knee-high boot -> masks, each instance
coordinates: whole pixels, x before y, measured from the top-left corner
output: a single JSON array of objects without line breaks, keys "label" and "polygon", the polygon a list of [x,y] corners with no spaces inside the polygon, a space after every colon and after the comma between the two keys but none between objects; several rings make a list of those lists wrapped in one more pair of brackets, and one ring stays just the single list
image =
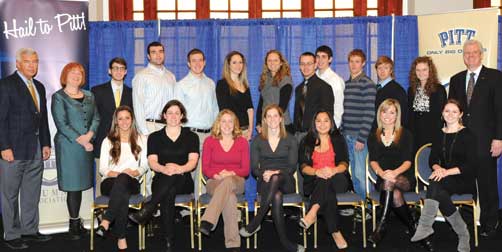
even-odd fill
[{"label": "knee-high boot", "polygon": [[382,191],[382,193],[380,197],[381,208],[382,208],[381,214],[381,218],[374,232],[370,236],[368,240],[369,241],[375,244],[379,243],[383,237],[385,232],[385,227],[386,223],[388,220],[390,211],[391,203],[393,199],[393,193],[394,192],[385,190],[386,191]]},{"label": "knee-high boot", "polygon": [[452,228],[455,232],[457,235],[459,240],[457,250],[460,252],[469,252],[470,250],[470,235],[467,229],[467,226],[461,216],[458,210],[451,215],[446,217],[446,220],[451,224]]},{"label": "knee-high boot", "polygon": [[416,231],[411,240],[412,242],[416,242],[424,239],[428,237],[434,233],[432,226],[435,220],[436,215],[439,208],[439,202],[435,200],[429,199],[425,199],[424,204]]},{"label": "knee-high boot", "polygon": [[[401,206],[396,208],[393,208],[394,213],[397,215],[400,220],[408,229],[410,235],[411,235],[415,234],[416,230],[417,223],[411,214],[410,211],[409,207],[405,204]],[[420,245],[427,251],[432,252],[434,251],[430,237],[428,237],[420,241]]]}]

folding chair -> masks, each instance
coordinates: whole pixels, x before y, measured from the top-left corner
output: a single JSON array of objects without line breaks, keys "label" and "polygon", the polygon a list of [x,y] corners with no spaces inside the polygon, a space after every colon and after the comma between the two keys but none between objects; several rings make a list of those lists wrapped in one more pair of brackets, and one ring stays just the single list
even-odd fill
[{"label": "folding chair", "polygon": [[[429,158],[431,150],[431,143],[422,146],[417,152],[415,158],[415,172],[418,178],[423,185],[423,186],[420,190],[417,182],[417,193],[420,195],[421,199],[425,199],[426,195],[427,186],[429,185],[429,178],[432,173],[432,169],[429,165]],[[473,211],[473,224],[475,243],[475,247],[478,247],[478,231],[476,221],[476,201],[472,194],[454,194],[450,197],[455,205],[467,205],[472,207]],[[422,205],[423,207],[423,200]]]}]

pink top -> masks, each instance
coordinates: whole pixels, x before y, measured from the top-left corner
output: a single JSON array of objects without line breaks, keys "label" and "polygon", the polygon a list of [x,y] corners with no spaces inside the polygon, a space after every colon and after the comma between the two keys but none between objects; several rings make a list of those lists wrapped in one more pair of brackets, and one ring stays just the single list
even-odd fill
[{"label": "pink top", "polygon": [[250,167],[250,157],[248,141],[245,138],[241,137],[236,138],[233,144],[228,152],[225,152],[218,139],[211,136],[206,138],[203,146],[202,157],[202,171],[205,176],[209,178],[213,178],[215,174],[219,173],[220,171],[224,169],[235,172],[237,176],[244,177],[248,176]]},{"label": "pink top", "polygon": [[313,166],[311,166],[315,169],[319,169],[327,167],[335,167],[335,153],[332,145],[330,141],[329,143],[329,147],[328,151],[322,152],[314,151],[312,155]]}]

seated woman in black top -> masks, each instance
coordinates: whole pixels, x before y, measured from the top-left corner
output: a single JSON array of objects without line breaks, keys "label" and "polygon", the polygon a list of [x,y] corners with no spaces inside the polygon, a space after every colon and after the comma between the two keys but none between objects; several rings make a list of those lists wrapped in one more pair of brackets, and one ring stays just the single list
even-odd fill
[{"label": "seated woman in black top", "polygon": [[450,224],[458,236],[459,240],[457,251],[470,251],[469,234],[467,227],[460,214],[454,205],[450,197],[453,194],[476,194],[475,182],[476,156],[472,153],[477,153],[476,146],[476,141],[473,133],[462,125],[461,120],[463,112],[461,107],[457,100],[449,99],[444,107],[442,113],[445,123],[445,127],[437,133],[433,139],[431,153],[429,157],[429,163],[433,170],[432,174],[429,178],[430,183],[427,192],[417,229],[411,241],[417,241],[425,239],[435,232],[432,228],[438,209]]},{"label": "seated woman in black top", "polygon": [[327,111],[321,110],[314,115],[314,119],[309,131],[300,144],[299,161],[301,170],[304,175],[304,194],[310,197],[311,203],[311,207],[305,217],[300,220],[300,225],[307,230],[316,220],[318,214],[324,217],[328,228],[328,231],[332,236],[338,248],[342,249],[347,247],[347,243],[339,230],[339,220],[336,193],[347,192],[349,183],[347,170],[349,161],[347,147],[345,140],[336,127],[332,116]]},{"label": "seated woman in black top", "polygon": [[305,251],[304,247],[291,242],[286,235],[283,206],[283,194],[293,193],[295,190],[295,181],[293,175],[296,170],[298,150],[298,145],[296,139],[291,135],[286,132],[282,110],[277,104],[272,104],[265,107],[262,119],[262,129],[261,134],[255,137],[251,145],[251,166],[253,174],[257,177],[259,191],[261,196],[260,207],[257,214],[248,226],[240,229],[240,235],[244,237],[248,237],[260,230],[260,224],[270,208],[270,204],[272,204],[272,215],[274,223],[282,245],[289,251]]},{"label": "seated woman in black top", "polygon": [[379,243],[383,237],[386,223],[390,213],[390,207],[395,213],[404,223],[410,231],[410,233],[414,233],[414,221],[404,199],[403,192],[412,190],[415,186],[415,180],[413,170],[411,169],[413,148],[412,141],[412,136],[410,132],[401,126],[401,107],[398,101],[394,99],[386,99],[380,105],[377,112],[377,121],[378,127],[370,136],[368,141],[370,166],[378,176],[376,184],[376,189],[381,191],[380,201],[381,211],[381,218],[373,234],[369,236],[369,241],[375,244]]},{"label": "seated woman in black top", "polygon": [[217,100],[220,111],[224,109],[228,109],[235,113],[239,121],[242,132],[242,136],[246,138],[249,142],[251,138],[253,130],[253,123],[254,111],[247,76],[247,70],[246,61],[244,55],[237,51],[232,51],[225,57],[223,69],[223,78],[217,82],[216,90]]},{"label": "seated woman in black top", "polygon": [[171,100],[165,106],[162,111],[163,118],[166,120],[166,127],[149,135],[147,147],[148,161],[150,168],[155,171],[155,176],[152,183],[152,191],[151,200],[143,205],[142,209],[135,213],[129,215],[130,219],[137,223],[145,224],[150,218],[160,202],[160,209],[162,225],[167,244],[167,251],[173,251],[175,203],[175,196],[178,194],[192,194],[195,186],[190,173],[196,166],[199,155],[199,141],[198,136],[187,128],[182,127],[181,124],[187,122],[186,111],[183,105],[178,100]]}]

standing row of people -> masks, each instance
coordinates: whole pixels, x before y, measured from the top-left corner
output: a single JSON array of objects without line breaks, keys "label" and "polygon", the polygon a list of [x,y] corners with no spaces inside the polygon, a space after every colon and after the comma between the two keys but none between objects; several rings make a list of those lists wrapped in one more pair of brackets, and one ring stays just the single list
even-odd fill
[{"label": "standing row of people", "polygon": [[[164,67],[164,45],[154,41],[147,48],[149,65],[134,76],[132,91],[122,83],[128,68],[124,60],[117,58],[110,62],[109,73],[112,79],[108,84],[93,88],[92,93],[81,89],[85,82],[84,68],[79,63],[69,63],[63,70],[61,77],[62,89],[53,95],[52,112],[58,132],[55,138],[59,188],[69,194],[67,200],[70,219],[70,236],[76,239],[85,232],[78,216],[82,191],[92,187],[92,150],[98,158],[103,155],[102,147],[97,148],[106,137],[110,142],[114,138],[108,133],[115,109],[121,105],[133,106],[134,112],[128,111],[141,135],[160,134],[157,147],[148,148],[148,164],[156,173],[154,184],[165,176],[182,175],[184,179],[179,191],[194,186],[189,172],[196,167],[199,153],[219,110],[227,109],[235,114],[244,139],[251,140],[255,115],[251,100],[245,56],[235,51],[228,54],[225,60],[223,78],[217,85],[203,74],[205,59],[202,51],[195,49],[188,53],[187,62],[191,72],[177,84],[174,75]],[[365,159],[371,134],[380,132],[384,137],[375,134],[377,142],[393,143],[397,131],[387,132],[379,124],[377,107],[388,98],[394,98],[402,112],[401,119],[412,134],[400,133],[398,139],[412,138],[413,146],[412,154],[424,143],[433,142],[430,132],[441,130],[441,112],[446,100],[446,91],[437,79],[437,70],[429,57],[419,57],[412,63],[408,96],[393,79],[393,63],[389,58],[380,57],[375,65],[379,79],[377,86],[363,72],[367,57],[358,48],[349,53],[348,59],[351,76],[345,83],[328,67],[333,59],[331,48],[322,45],[314,54],[307,52],[299,56],[300,68],[304,81],[295,88],[294,118],[290,119],[289,102],[293,88],[289,65],[280,52],[273,50],[267,53],[260,81],[260,97],[258,113],[273,104],[277,104],[275,111],[280,114],[286,129],[300,141],[315,128],[319,114],[329,115],[333,129],[341,128],[347,146],[348,160],[334,162],[332,172],[316,171],[314,162],[306,165],[305,174],[330,178],[337,173],[344,173],[350,159],[354,190],[364,198]],[[500,72],[481,66],[483,52],[481,43],[471,40],[464,45],[464,61],[469,70],[452,77],[449,97],[460,101],[465,125],[473,131],[477,144],[478,161],[482,164],[478,170],[481,209],[481,236],[492,236],[497,226],[497,195],[490,192],[496,187],[495,160],[502,150],[501,89],[495,84],[502,78]],[[33,166],[37,173],[26,175],[28,168],[10,169],[20,173],[17,178],[30,177],[38,182],[41,175],[41,160],[50,157],[50,147],[44,86],[33,79],[38,68],[38,56],[34,50],[22,49],[16,56],[17,72],[1,81],[1,131],[2,172],[15,163],[13,150],[25,160],[35,160]],[[21,185],[1,191],[5,233],[13,232],[6,240],[8,245],[15,247],[27,247],[20,235],[28,235],[27,239],[44,240],[51,239],[34,231],[16,231],[16,213],[12,210],[19,199],[10,196],[18,193]],[[165,145],[178,141],[184,131],[192,138],[198,135],[196,147],[186,151],[186,156],[172,163],[171,167],[160,161]],[[411,181],[404,184],[389,178],[389,173],[372,166],[382,180],[383,203],[394,201],[394,207],[399,208],[399,192],[407,189]],[[319,152],[328,155],[335,147],[325,143],[322,136],[312,132]],[[117,145],[123,141],[115,141],[109,151],[108,164],[117,164]],[[301,225],[310,226],[317,211],[324,212],[323,203],[319,203],[319,208],[314,204],[312,216],[307,215]],[[274,188],[283,188],[276,182],[263,192],[265,196],[288,193]],[[257,130],[263,136],[264,122],[265,114],[257,113]],[[138,162],[138,145],[137,141],[128,140],[134,159]],[[266,170],[260,177],[282,181],[281,175]],[[161,203],[161,213],[169,223],[172,209]],[[100,167],[106,179],[121,175]],[[38,223],[38,215],[27,213],[26,218]],[[20,129],[34,134],[16,138]],[[171,230],[166,230],[167,244],[172,244]],[[174,199],[170,190],[166,199],[161,195],[159,201]],[[264,204],[274,201],[271,196],[262,198]],[[107,184],[103,194],[110,194],[113,190]],[[136,178],[143,172],[125,173]],[[334,235],[335,241],[343,247],[344,242]],[[167,135],[167,140],[160,137],[163,129]],[[330,232],[336,234],[337,228],[331,225]],[[332,202],[320,197],[316,202]],[[166,189],[154,186],[158,193]],[[39,202],[30,202],[21,202],[21,206]],[[31,116],[29,125],[23,117]],[[180,99],[179,103],[171,104],[173,99]],[[124,246],[124,242],[119,241],[119,248]],[[245,232],[257,231],[255,227]],[[106,166],[107,161],[97,162]],[[107,231],[106,222],[102,229]],[[76,156],[80,162],[74,162]]]}]

